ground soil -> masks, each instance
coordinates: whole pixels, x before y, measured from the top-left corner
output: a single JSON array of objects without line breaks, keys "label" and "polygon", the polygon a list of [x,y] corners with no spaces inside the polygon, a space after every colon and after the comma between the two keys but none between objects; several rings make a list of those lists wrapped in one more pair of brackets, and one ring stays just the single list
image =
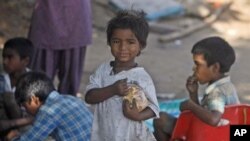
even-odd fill
[{"label": "ground soil", "polygon": [[[250,3],[246,0],[238,0],[233,3],[230,9],[226,11],[218,20],[211,25],[182,38],[164,43],[159,43],[158,38],[163,35],[156,32],[150,32],[147,46],[137,60],[140,65],[145,67],[152,77],[155,83],[156,89],[158,95],[165,95],[174,98],[183,98],[187,97],[187,93],[185,87],[186,78],[192,73],[192,68],[193,64],[190,52],[192,45],[199,40],[208,36],[217,35],[226,39],[234,48],[236,52],[237,59],[230,72],[232,81],[236,87],[242,103],[250,103],[250,73],[249,75],[250,66],[248,61],[250,61],[250,44]],[[82,80],[81,86],[79,92],[83,94],[90,74],[95,70],[97,66],[105,60],[112,58],[109,48],[106,43],[105,27],[107,22],[114,14],[108,5],[106,0],[92,0],[93,14],[93,43],[88,48]],[[0,0],[0,47],[9,38],[17,36],[22,36],[26,37],[28,32],[34,0]],[[173,20],[164,19],[163,24],[182,24],[191,20]]]}]

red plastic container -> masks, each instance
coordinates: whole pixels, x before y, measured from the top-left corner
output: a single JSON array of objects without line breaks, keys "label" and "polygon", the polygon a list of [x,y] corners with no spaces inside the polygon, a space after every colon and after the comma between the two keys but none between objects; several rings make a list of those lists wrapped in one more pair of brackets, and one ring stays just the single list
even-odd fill
[{"label": "red plastic container", "polygon": [[208,125],[200,120],[195,116],[194,116],[192,112],[188,111],[186,111],[182,112],[178,119],[172,136],[171,141],[229,141],[230,135],[230,125],[250,125],[250,105],[245,104],[241,104],[239,105],[234,105],[226,106],[225,111],[223,115],[223,118],[229,120],[230,123],[228,125],[216,127]]}]

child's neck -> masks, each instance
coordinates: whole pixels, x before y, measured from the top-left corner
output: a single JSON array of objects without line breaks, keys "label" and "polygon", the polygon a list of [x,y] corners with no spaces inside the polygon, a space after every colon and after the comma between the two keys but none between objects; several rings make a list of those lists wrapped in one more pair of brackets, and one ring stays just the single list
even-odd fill
[{"label": "child's neck", "polygon": [[134,62],[120,63],[118,63],[114,61],[113,62],[112,60],[111,65],[113,68],[113,72],[116,74],[120,72],[125,70],[129,70],[138,66],[138,64]]},{"label": "child's neck", "polygon": [[26,72],[26,68],[24,69],[23,70],[12,73],[9,74],[10,79],[11,83],[11,87],[15,87],[16,85],[16,83],[18,79],[22,74]]},{"label": "child's neck", "polygon": [[213,80],[212,79],[209,83],[209,85],[217,81],[218,80],[223,78],[227,76],[228,75],[223,74],[225,73],[221,73],[217,75],[216,75]]}]

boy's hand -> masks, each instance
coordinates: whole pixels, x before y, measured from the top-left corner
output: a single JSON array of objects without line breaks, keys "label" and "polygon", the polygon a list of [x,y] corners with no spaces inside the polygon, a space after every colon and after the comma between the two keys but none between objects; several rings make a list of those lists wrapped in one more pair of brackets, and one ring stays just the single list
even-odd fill
[{"label": "boy's hand", "polygon": [[115,89],[115,94],[120,95],[118,96],[123,96],[127,95],[128,91],[127,80],[127,78],[124,79],[116,81],[113,85],[114,91]]},{"label": "boy's hand", "polygon": [[181,111],[189,110],[189,100],[184,100],[186,101],[181,102],[180,108],[180,112]]},{"label": "boy's hand", "polygon": [[198,83],[195,77],[196,76],[189,76],[186,82],[186,87],[188,91],[191,95],[193,94],[197,94],[198,92]]},{"label": "boy's hand", "polygon": [[131,104],[126,100],[123,101],[123,112],[124,116],[130,119],[135,121],[139,121],[140,120],[139,116],[140,118],[140,113],[137,108],[136,106],[136,102],[134,98],[133,100],[133,103]]},{"label": "boy's hand", "polygon": [[9,122],[5,120],[0,120],[0,132],[7,130],[7,129],[11,128],[11,126]]},{"label": "boy's hand", "polygon": [[190,110],[190,105],[192,101],[190,100],[186,100],[182,102],[181,101],[180,107],[180,111],[189,110]]},{"label": "boy's hand", "polygon": [[10,141],[15,137],[19,136],[21,134],[16,130],[12,130],[7,134],[6,139],[8,141]]}]

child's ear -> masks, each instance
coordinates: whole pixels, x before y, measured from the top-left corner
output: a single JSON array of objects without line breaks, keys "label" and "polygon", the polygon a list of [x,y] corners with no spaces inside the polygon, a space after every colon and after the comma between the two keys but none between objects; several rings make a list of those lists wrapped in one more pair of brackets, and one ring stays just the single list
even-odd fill
[{"label": "child's ear", "polygon": [[30,61],[30,57],[24,57],[26,58],[22,59],[23,64],[26,66],[28,66],[28,65]]},{"label": "child's ear", "polygon": [[145,47],[141,45],[140,44],[140,49],[137,55],[138,57],[141,53],[141,49],[142,51]]},{"label": "child's ear", "polygon": [[140,44],[140,51],[144,49],[146,47]]},{"label": "child's ear", "polygon": [[217,61],[217,63],[213,64],[213,71],[217,73],[220,73],[220,65]]},{"label": "child's ear", "polygon": [[31,102],[35,103],[36,105],[40,105],[41,103],[40,99],[38,99],[40,98],[34,95],[32,96],[31,96],[30,100],[31,98]]},{"label": "child's ear", "polygon": [[141,53],[141,50],[140,49],[137,55],[138,57]]}]

